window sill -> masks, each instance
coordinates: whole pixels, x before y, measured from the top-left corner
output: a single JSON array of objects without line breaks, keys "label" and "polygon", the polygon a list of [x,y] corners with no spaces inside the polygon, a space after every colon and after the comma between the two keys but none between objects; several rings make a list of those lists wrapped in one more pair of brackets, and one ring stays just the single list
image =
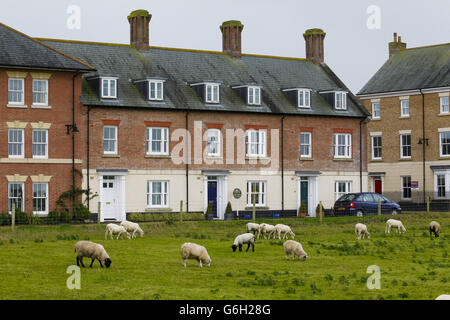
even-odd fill
[{"label": "window sill", "polygon": [[31,105],[31,108],[36,109],[52,109],[52,107],[47,105],[33,105],[35,104]]},{"label": "window sill", "polygon": [[173,158],[169,155],[145,155],[145,158],[150,159],[170,159]]},{"label": "window sill", "polygon": [[20,108],[25,109],[23,108],[28,108],[28,106],[27,105],[15,104],[7,104],[7,107],[12,108]]},{"label": "window sill", "polygon": [[[269,207],[263,206],[255,206],[255,209],[258,210],[269,210]],[[253,206],[246,206],[244,210],[246,211],[251,210],[253,210]]]},{"label": "window sill", "polygon": [[104,154],[103,153],[102,158],[120,158],[120,155],[114,154]]},{"label": "window sill", "polygon": [[450,159],[450,155],[446,156],[441,155],[438,159],[441,160],[449,160]]},{"label": "window sill", "polygon": [[353,162],[353,159],[351,158],[333,158],[333,161],[344,162]]},{"label": "window sill", "polygon": [[410,116],[400,116],[399,119],[410,119]]},{"label": "window sill", "polygon": [[170,208],[169,207],[165,208],[146,208],[145,211],[150,213],[153,212],[155,213],[160,212],[166,212],[171,211],[169,212],[174,211]]},{"label": "window sill", "polygon": [[246,156],[246,160],[270,160],[270,157],[264,156]]},{"label": "window sill", "polygon": [[314,158],[310,157],[300,157],[299,160],[302,161],[314,161]]},{"label": "window sill", "polygon": [[223,157],[219,156],[211,156],[209,155],[205,158],[208,160],[223,160]]},{"label": "window sill", "polygon": [[380,118],[372,118],[371,121],[379,121],[382,119]]},{"label": "window sill", "polygon": [[450,113],[439,113],[438,116],[450,116]]},{"label": "window sill", "polygon": [[383,162],[383,159],[379,158],[381,159],[371,159],[372,162]]},{"label": "window sill", "polygon": [[399,161],[412,161],[412,158],[400,158]]}]

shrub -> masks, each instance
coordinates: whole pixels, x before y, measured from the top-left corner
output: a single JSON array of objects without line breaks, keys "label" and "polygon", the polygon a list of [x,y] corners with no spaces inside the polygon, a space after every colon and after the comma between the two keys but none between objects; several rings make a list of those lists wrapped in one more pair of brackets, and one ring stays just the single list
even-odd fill
[{"label": "shrub", "polygon": [[74,209],[73,220],[77,222],[85,222],[83,221],[88,220],[91,218],[91,214],[88,208],[82,204],[78,204],[74,206]]},{"label": "shrub", "polygon": [[128,215],[127,220],[133,222],[140,222],[144,221],[144,217],[145,218],[143,214],[137,213],[132,213]]},{"label": "shrub", "polygon": [[228,202],[225,212],[227,214],[231,214],[232,212],[232,207],[231,202]]},{"label": "shrub", "polygon": [[50,211],[46,219],[48,224],[58,224],[59,222],[59,212],[57,211]]},{"label": "shrub", "polygon": [[307,211],[305,203],[302,201],[301,200],[301,204],[298,211],[299,215],[306,215],[307,213]]},{"label": "shrub", "polygon": [[61,211],[59,217],[60,222],[63,223],[70,223],[71,221],[71,217],[68,211]]},{"label": "shrub", "polygon": [[213,203],[211,200],[208,204],[208,206],[206,212],[207,215],[212,215],[213,213]]},{"label": "shrub", "polygon": [[11,225],[11,216],[7,213],[1,213],[0,216],[0,225]]},{"label": "shrub", "polygon": [[[319,216],[321,208],[321,204],[319,203],[316,208],[316,215]],[[323,206],[322,208],[322,214],[324,211]]]},{"label": "shrub", "polygon": [[17,225],[22,224],[27,224],[28,222],[28,215],[24,212],[22,211],[17,209],[15,212],[15,222]]}]

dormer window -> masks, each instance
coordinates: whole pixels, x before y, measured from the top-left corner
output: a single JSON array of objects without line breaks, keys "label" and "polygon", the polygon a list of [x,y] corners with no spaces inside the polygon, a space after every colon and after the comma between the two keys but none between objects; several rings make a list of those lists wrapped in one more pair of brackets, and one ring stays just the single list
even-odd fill
[{"label": "dormer window", "polygon": [[338,110],[347,110],[347,92],[335,92],[335,109]]},{"label": "dormer window", "polygon": [[311,106],[311,97],[310,90],[306,90],[300,89],[298,91],[298,107],[301,108],[310,108]]},{"label": "dormer window", "polygon": [[211,83],[213,84],[206,84],[205,87],[205,102],[208,103],[218,103],[220,102],[219,85],[220,84]]},{"label": "dormer window", "polygon": [[260,87],[249,86],[248,89],[247,98],[248,102],[247,100],[248,105],[261,105],[261,91]]},{"label": "dormer window", "polygon": [[164,100],[164,81],[162,80],[149,80],[149,100],[161,101]]},{"label": "dormer window", "polygon": [[117,78],[113,78],[107,77],[109,78],[101,78],[101,84],[102,82],[101,89],[101,96],[102,98],[111,99],[116,99],[117,97]]}]

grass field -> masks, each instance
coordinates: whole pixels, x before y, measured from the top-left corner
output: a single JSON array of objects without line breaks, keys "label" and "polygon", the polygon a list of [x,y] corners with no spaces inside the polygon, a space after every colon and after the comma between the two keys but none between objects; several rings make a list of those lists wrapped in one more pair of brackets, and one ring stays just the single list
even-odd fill
[{"label": "grass field", "polygon": [[[309,256],[307,261],[286,261],[281,240],[257,240],[254,252],[233,253],[230,247],[236,235],[245,232],[245,221],[215,222],[157,223],[141,224],[146,234],[143,239],[104,241],[105,226],[90,225],[30,226],[17,227],[14,234],[10,228],[0,228],[0,299],[202,299],[433,299],[444,293],[450,294],[450,259],[448,253],[450,246],[450,213],[418,214],[399,215],[408,232],[399,236],[395,231],[389,235],[384,234],[385,221],[391,217],[360,217],[324,218],[322,225],[317,219],[264,220],[269,223],[285,223],[290,225]],[[77,240],[89,240],[103,244],[113,262],[110,269],[101,269],[97,261],[92,269],[81,269],[81,290],[70,290],[66,288],[67,267],[76,263],[74,245]],[[186,269],[181,266],[179,247],[186,241],[202,244],[207,248],[212,260],[211,268],[199,268],[196,261],[190,260]],[[368,290],[366,284],[368,265],[378,265],[381,270],[381,290]],[[354,224],[359,221],[368,225],[372,237],[368,240],[355,241]],[[442,229],[441,236],[430,240],[427,227],[431,220],[440,221]]]}]

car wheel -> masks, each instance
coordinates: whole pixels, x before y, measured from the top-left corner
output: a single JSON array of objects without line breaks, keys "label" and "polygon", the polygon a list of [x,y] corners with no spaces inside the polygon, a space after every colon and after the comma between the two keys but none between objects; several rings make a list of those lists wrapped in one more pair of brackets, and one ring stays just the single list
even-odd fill
[{"label": "car wheel", "polygon": [[393,209],[392,211],[392,215],[397,215],[398,213],[396,209]]},{"label": "car wheel", "polygon": [[358,217],[362,217],[363,215],[363,211],[359,210],[358,210],[356,214]]}]

